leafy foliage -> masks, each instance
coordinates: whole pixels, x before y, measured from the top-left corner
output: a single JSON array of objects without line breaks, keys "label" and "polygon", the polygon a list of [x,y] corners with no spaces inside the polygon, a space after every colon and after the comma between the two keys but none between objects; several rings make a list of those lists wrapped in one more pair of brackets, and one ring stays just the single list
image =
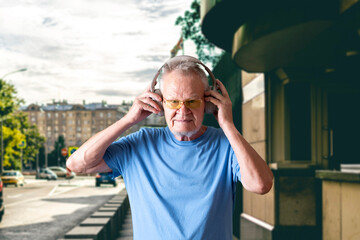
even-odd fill
[{"label": "leafy foliage", "polygon": [[5,82],[3,79],[0,79],[0,118],[1,118],[11,113],[16,109],[17,109],[19,105],[24,101],[16,97],[16,90],[14,86]]},{"label": "leafy foliage", "polygon": [[21,150],[17,147],[21,141],[26,140],[27,144],[27,147],[23,149],[23,160],[24,164],[35,162],[37,154],[38,154],[40,149],[44,144],[45,138],[41,136],[36,126],[30,125],[26,114],[18,111],[19,105],[24,101],[16,96],[16,90],[13,85],[6,83],[4,80],[0,79],[0,117],[3,122],[3,129],[2,127],[4,144],[4,160],[3,165],[4,169],[21,169]]},{"label": "leafy foliage", "polygon": [[5,169],[20,169],[21,155],[21,153],[17,147],[17,146],[25,137],[21,132],[21,131],[15,128],[15,129],[10,128],[5,126],[3,126],[3,134],[5,150],[4,153],[4,160],[3,165]]},{"label": "leafy foliage", "polygon": [[224,52],[218,53],[216,51],[216,47],[210,42],[205,38],[201,31],[200,20],[200,0],[194,0],[191,4],[191,10],[186,10],[183,16],[179,16],[176,20],[175,25],[181,26],[182,33],[184,40],[190,39],[195,43],[196,47],[196,53],[198,56],[199,60],[205,63],[211,63],[214,67],[220,59]]}]

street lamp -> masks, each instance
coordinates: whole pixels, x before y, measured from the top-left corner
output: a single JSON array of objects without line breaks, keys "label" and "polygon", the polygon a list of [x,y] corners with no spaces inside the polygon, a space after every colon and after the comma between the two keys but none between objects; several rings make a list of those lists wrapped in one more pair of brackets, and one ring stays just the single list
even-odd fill
[{"label": "street lamp", "polygon": [[[1,152],[0,169],[0,174],[2,174],[3,170],[4,153],[4,149],[3,136],[3,116],[0,116],[1,126]],[[11,74],[15,74],[14,73],[27,71],[27,68],[21,68],[23,69],[19,69],[8,73],[2,76],[0,79],[4,79],[7,76]]]},{"label": "street lamp", "polygon": [[2,75],[4,76],[0,78],[1,79],[3,79],[7,76],[18,72],[22,72],[27,71],[27,68],[21,68],[23,69],[19,69],[8,73],[4,75]]}]

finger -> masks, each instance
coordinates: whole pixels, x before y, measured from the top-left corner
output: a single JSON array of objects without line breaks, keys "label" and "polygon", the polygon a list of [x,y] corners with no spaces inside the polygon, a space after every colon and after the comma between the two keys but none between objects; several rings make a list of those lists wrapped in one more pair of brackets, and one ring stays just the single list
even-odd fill
[{"label": "finger", "polygon": [[214,97],[210,96],[209,97],[205,97],[205,101],[210,102],[217,106],[219,109],[219,107],[221,104],[221,100],[218,99]]},{"label": "finger", "polygon": [[162,101],[162,99],[160,95],[159,94],[148,91],[149,92],[145,92],[141,95],[139,96],[142,98],[150,98],[157,101]]},{"label": "finger", "polygon": [[143,111],[153,113],[157,113],[160,111],[157,108],[138,99],[137,98],[136,104],[133,105],[134,107],[140,111]]},{"label": "finger", "polygon": [[229,95],[225,87],[222,82],[218,79],[216,79],[216,82],[219,87],[222,94],[222,95],[226,97],[229,96]]},{"label": "finger", "polygon": [[219,100],[224,100],[225,98],[222,94],[217,91],[213,90],[212,90],[205,92],[205,96],[207,97],[211,97],[215,98]]},{"label": "finger", "polygon": [[147,110],[148,108],[147,106],[150,106],[158,111],[160,111],[160,107],[159,107],[158,103],[157,103],[151,98],[146,97],[138,99],[145,105],[143,106],[145,106],[147,107],[143,108]]},{"label": "finger", "polygon": [[159,113],[160,109],[159,111],[158,106],[155,108],[154,106],[147,104],[142,104],[142,109],[149,112],[157,114],[155,113]]}]

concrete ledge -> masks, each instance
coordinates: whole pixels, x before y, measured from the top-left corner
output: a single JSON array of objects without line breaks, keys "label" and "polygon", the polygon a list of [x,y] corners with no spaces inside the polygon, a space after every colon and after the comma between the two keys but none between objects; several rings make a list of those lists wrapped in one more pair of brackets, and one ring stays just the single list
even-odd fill
[{"label": "concrete ledge", "polygon": [[86,226],[99,226],[103,228],[105,232],[105,238],[110,240],[111,239],[115,239],[117,234],[112,231],[111,221],[111,218],[88,218],[81,222],[80,225],[81,227]]},{"label": "concrete ledge", "polygon": [[89,238],[95,240],[106,240],[105,232],[103,227],[99,226],[88,226],[90,227],[84,226],[77,226],[65,234],[64,238],[67,239],[72,239],[70,238],[76,239],[80,239]]},{"label": "concrete ledge", "polygon": [[[75,238],[71,238],[65,239],[65,238],[61,238],[57,240],[79,240]],[[94,239],[88,238],[84,238],[81,240],[92,240]]]},{"label": "concrete ledge", "polygon": [[316,173],[316,178],[318,178],[322,180],[332,181],[345,182],[349,182],[360,183],[360,173],[342,172],[338,171],[324,170],[317,170]]},{"label": "concrete ledge", "polygon": [[86,219],[77,226],[76,226],[64,235],[63,239],[81,239],[86,240],[90,239],[95,240],[114,240],[117,236],[120,229],[125,216],[125,214],[129,207],[129,202],[126,190],[126,188],[112,198],[102,206],[88,218]]},{"label": "concrete ledge", "polygon": [[[101,212],[97,211],[93,213],[90,217],[90,218],[103,219],[103,218],[110,219],[110,224],[111,232],[115,232],[115,234],[120,227],[119,219],[119,215],[117,209],[116,211],[106,212]],[[114,233],[110,235],[110,236],[114,234]]]}]

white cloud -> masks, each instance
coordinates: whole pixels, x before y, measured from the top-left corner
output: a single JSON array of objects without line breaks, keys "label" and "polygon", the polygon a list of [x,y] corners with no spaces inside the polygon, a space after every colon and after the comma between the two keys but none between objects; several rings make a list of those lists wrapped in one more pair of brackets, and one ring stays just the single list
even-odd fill
[{"label": "white cloud", "polygon": [[[87,102],[106,100],[110,103],[121,103],[123,99],[128,100],[132,99],[148,85],[156,71],[168,57],[171,49],[177,41],[180,35],[180,28],[174,25],[176,18],[189,8],[192,0],[136,0],[132,1],[120,0],[81,0],[73,1],[20,0],[0,2],[0,77],[9,72],[26,67],[28,71],[8,76],[6,79],[15,85],[21,98],[25,99],[27,104],[35,102],[45,103],[53,99],[65,99],[73,103],[80,103],[83,99]],[[185,54],[194,55],[194,47],[191,43],[185,42]]]}]

